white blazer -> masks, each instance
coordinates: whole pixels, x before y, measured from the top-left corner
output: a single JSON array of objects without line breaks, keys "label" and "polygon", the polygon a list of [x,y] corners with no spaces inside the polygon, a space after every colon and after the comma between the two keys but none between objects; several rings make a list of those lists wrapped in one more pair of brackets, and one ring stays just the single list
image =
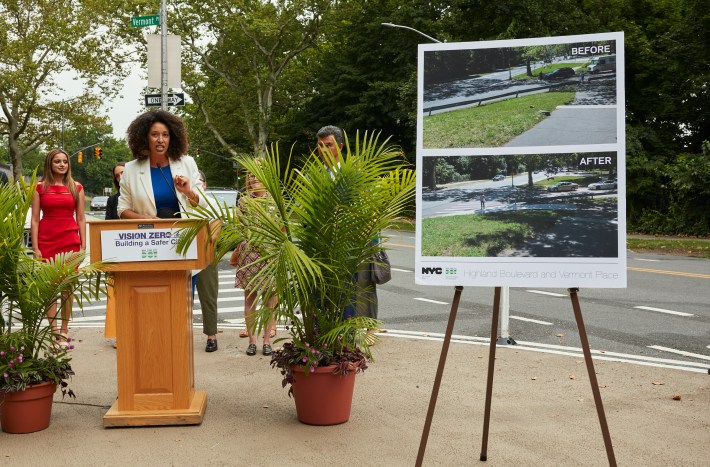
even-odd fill
[{"label": "white blazer", "polygon": [[[120,182],[120,194],[117,209],[119,218],[124,210],[128,209],[140,214],[156,217],[157,213],[150,170],[150,163],[148,158],[141,160],[137,159],[126,163]],[[200,180],[199,171],[195,162],[191,156],[184,155],[178,160],[170,160],[169,164],[172,177],[179,175],[185,176],[190,182],[190,189],[199,194],[199,205],[207,206]],[[185,209],[191,212],[192,206],[186,196],[177,191],[177,195],[181,212],[181,217],[187,217],[182,211]]]}]

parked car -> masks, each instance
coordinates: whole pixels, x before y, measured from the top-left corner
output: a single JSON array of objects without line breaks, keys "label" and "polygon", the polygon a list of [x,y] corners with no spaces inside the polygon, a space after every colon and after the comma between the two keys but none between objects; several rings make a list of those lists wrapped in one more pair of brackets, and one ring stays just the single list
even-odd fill
[{"label": "parked car", "polygon": [[578,184],[571,182],[567,181],[563,181],[548,186],[546,191],[552,192],[575,191],[578,189]]},{"label": "parked car", "polygon": [[608,55],[594,58],[591,60],[591,64],[587,67],[588,72],[593,74],[602,72],[611,71],[616,71],[616,55]]},{"label": "parked car", "polygon": [[568,67],[564,67],[556,69],[549,73],[541,74],[541,79],[548,80],[559,80],[568,79],[574,77],[575,73],[573,69]]},{"label": "parked car", "polygon": [[606,180],[592,183],[588,185],[588,189],[593,190],[602,190],[617,189],[617,179],[610,179]]},{"label": "parked car", "polygon": [[495,181],[501,181],[505,179],[505,175],[499,174],[497,175],[496,175],[490,180]]},{"label": "parked car", "polygon": [[107,202],[108,198],[108,196],[96,196],[91,199],[90,207],[91,211],[105,211],[106,209]]},{"label": "parked car", "polygon": [[233,207],[237,205],[238,194],[237,190],[229,188],[208,188],[205,192],[205,194],[210,203],[218,202],[222,207],[225,203],[229,208]]}]

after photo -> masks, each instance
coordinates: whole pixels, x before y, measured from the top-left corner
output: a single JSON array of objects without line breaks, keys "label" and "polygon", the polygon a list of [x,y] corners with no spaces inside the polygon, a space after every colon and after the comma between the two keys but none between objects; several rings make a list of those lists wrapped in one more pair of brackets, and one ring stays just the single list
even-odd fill
[{"label": "after photo", "polygon": [[618,258],[619,240],[619,194],[624,192],[618,181],[617,154],[613,152],[492,156],[453,156],[424,158],[423,165],[420,212],[421,218],[421,257],[457,257]]}]

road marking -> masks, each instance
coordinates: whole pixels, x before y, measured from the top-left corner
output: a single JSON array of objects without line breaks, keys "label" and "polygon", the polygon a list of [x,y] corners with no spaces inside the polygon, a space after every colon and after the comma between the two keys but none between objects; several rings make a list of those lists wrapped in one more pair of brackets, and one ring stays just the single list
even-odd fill
[{"label": "road marking", "polygon": [[431,303],[444,305],[448,305],[450,303],[438,301],[424,298],[412,298],[415,300]]},{"label": "road marking", "polygon": [[396,268],[392,268],[391,266],[391,270],[394,271],[408,273],[412,273],[415,271],[409,270]]},{"label": "road marking", "polygon": [[509,315],[509,318],[518,320],[528,322],[544,325],[553,325],[553,323],[548,322],[544,321],[527,318],[521,317],[519,316]]},{"label": "road marking", "polygon": [[679,276],[701,278],[706,279],[710,279],[710,274],[703,274],[683,272],[663,270],[628,267],[627,266],[627,270],[641,272],[645,272],[662,274],[675,275]]},{"label": "road marking", "polygon": [[675,315],[686,317],[694,316],[693,314],[664,309],[652,307],[642,306],[636,306],[633,308],[639,309],[658,312]]},{"label": "road marking", "polygon": [[683,351],[665,347],[661,346],[657,346],[653,345],[647,347],[654,349],[677,354],[685,356],[690,357],[707,360],[710,360],[710,356]]},{"label": "road marking", "polygon": [[559,297],[565,297],[568,295],[556,293],[544,291],[534,290],[527,290],[527,292],[539,294],[552,296]]},{"label": "road marking", "polygon": [[662,260],[654,259],[650,259],[638,258],[634,258],[634,260],[639,261],[655,262],[659,262]]},{"label": "road marking", "polygon": [[[708,369],[705,363],[688,362],[684,361],[602,351],[591,349],[594,360],[627,363],[639,365],[681,370],[699,373],[707,374]],[[498,349],[508,349],[516,351],[524,350],[559,355],[572,356],[578,358],[584,358],[581,348],[567,347],[537,343],[533,342],[517,341],[517,345],[507,346],[499,346]],[[430,332],[403,331],[388,329],[388,333],[380,334],[381,337],[403,338],[436,341],[442,342],[445,334]],[[458,335],[452,335],[451,342],[473,345],[490,346],[490,339],[477,337]]]}]

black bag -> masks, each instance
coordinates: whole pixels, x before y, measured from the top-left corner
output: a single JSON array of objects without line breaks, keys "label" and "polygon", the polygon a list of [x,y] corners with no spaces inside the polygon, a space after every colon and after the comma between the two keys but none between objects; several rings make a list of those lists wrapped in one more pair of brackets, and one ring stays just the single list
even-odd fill
[{"label": "black bag", "polygon": [[384,250],[380,250],[371,257],[371,281],[379,285],[387,283],[391,280],[391,268],[388,256]]}]

